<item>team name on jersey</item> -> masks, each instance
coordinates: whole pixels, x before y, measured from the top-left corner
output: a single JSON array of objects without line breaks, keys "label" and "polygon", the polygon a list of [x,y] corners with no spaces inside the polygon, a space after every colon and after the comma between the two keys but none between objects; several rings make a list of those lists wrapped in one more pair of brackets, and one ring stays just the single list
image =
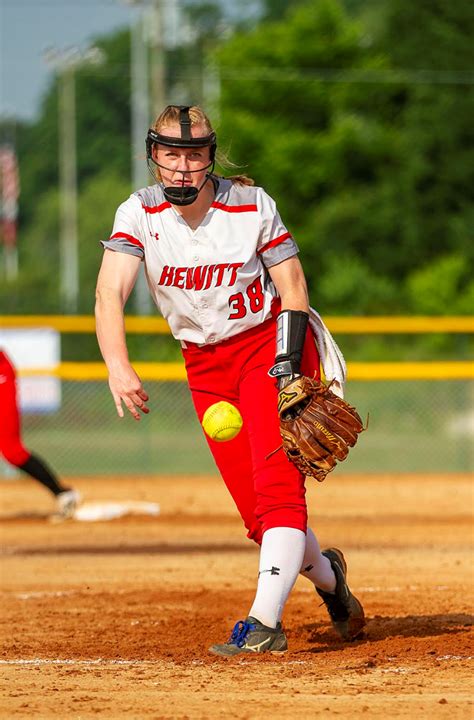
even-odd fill
[{"label": "team name on jersey", "polygon": [[167,265],[163,266],[160,278],[157,284],[160,286],[171,286],[183,289],[206,290],[211,287],[219,287],[223,285],[231,288],[236,283],[238,271],[245,263],[219,263],[221,264],[186,267],[175,267]]}]

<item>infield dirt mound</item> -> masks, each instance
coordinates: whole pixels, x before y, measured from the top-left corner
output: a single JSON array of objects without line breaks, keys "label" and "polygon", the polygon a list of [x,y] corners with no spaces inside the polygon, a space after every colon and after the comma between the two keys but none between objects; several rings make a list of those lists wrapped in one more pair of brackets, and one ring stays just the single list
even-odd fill
[{"label": "infield dirt mound", "polygon": [[1,613],[3,697],[0,707],[1,717],[70,718],[250,718],[339,717],[472,718],[472,600],[471,489],[469,477],[368,477],[334,475],[325,484],[308,486],[311,523],[323,544],[340,546],[348,559],[350,585],[363,602],[369,621],[364,639],[350,644],[340,643],[314,590],[304,578],[299,578],[284,617],[290,651],[284,656],[239,657],[229,662],[207,654],[209,644],[226,639],[234,623],[245,615],[252,601],[258,564],[258,551],[248,540],[219,478],[177,478],[71,479],[88,500],[136,500],[160,503],[160,517],[128,517],[108,522],[52,524],[46,518],[51,506],[42,489],[25,480],[3,485],[0,513],[3,549]]}]

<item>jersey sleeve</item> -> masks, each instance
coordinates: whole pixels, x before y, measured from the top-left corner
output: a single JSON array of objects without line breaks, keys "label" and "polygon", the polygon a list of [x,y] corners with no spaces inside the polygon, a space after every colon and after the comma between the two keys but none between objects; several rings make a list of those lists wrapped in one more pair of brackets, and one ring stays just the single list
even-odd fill
[{"label": "jersey sleeve", "polygon": [[257,202],[261,216],[261,230],[257,248],[257,252],[263,263],[267,268],[271,267],[297,254],[298,248],[290,233],[283,223],[277,210],[275,202],[264,190],[260,188],[257,197]]},{"label": "jersey sleeve", "polygon": [[141,239],[140,220],[140,216],[141,206],[137,198],[132,196],[118,207],[115,217],[112,233],[108,240],[101,241],[102,246],[106,249],[133,255],[143,259],[144,257],[144,246]]}]

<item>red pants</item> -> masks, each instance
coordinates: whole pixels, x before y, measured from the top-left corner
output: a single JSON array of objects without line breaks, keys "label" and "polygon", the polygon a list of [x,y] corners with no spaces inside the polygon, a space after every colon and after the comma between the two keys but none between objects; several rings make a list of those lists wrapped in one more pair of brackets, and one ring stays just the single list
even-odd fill
[{"label": "red pants", "polygon": [[[236,504],[248,531],[248,537],[260,544],[263,532],[274,527],[291,527],[307,532],[307,514],[304,478],[280,450],[266,459],[269,454],[281,445],[277,407],[277,391],[274,380],[267,375],[268,370],[274,363],[276,343],[276,321],[272,318],[261,325],[215,345],[198,346],[192,345],[183,350],[189,385],[200,422],[206,409],[215,402],[226,400],[238,408],[244,420],[242,431],[233,440],[221,443],[206,438],[219,470]],[[306,375],[319,377],[319,358],[311,332],[308,330],[301,371]]]},{"label": "red pants", "polygon": [[15,371],[13,366],[4,352],[0,351],[0,452],[10,464],[17,466],[23,465],[30,458],[30,453],[23,445],[21,441],[20,430],[20,420],[17,402],[16,384]]}]

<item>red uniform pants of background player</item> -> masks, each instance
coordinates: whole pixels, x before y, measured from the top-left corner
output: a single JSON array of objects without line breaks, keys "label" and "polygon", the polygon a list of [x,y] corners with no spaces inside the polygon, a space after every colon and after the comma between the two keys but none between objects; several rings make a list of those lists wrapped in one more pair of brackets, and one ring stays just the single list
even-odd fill
[{"label": "red uniform pants of background player", "polygon": [[[234,500],[248,530],[248,537],[260,544],[263,532],[274,527],[292,527],[307,532],[307,516],[304,477],[287,458],[282,449],[267,457],[281,445],[277,407],[277,391],[274,379],[268,376],[268,369],[274,364],[276,343],[276,321],[273,317],[257,328],[253,328],[218,344],[201,346],[189,344],[182,350],[193,400],[200,422],[207,407],[224,399],[238,408],[243,418],[243,428],[233,440],[221,443],[206,438],[219,470]],[[306,375],[319,377],[319,358],[312,334],[308,329],[301,370]]]},{"label": "red uniform pants of background player", "polygon": [[18,467],[24,464],[29,458],[31,454],[23,445],[21,441],[20,430],[20,420],[17,402],[16,381],[14,368],[7,356],[4,352],[0,351],[0,452],[9,463]]}]

